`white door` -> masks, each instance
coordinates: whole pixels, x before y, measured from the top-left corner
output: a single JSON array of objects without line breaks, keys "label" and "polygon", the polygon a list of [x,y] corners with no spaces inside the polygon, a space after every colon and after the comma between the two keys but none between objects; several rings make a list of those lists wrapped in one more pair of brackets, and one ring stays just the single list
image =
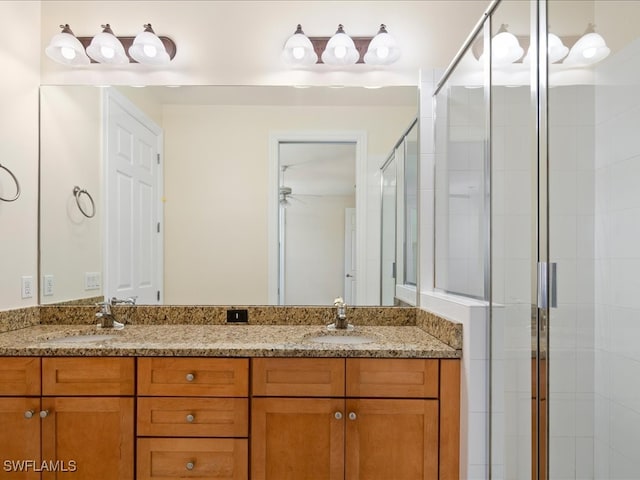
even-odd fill
[{"label": "white door", "polygon": [[124,298],[135,296],[140,304],[159,304],[162,297],[162,238],[160,221],[162,216],[160,152],[162,135],[160,128],[125,98],[109,89],[105,95],[106,130],[105,135],[106,156],[105,175],[106,246],[105,251],[105,295],[107,299],[113,297]]},{"label": "white door", "polygon": [[345,266],[344,270],[345,274],[344,281],[344,300],[346,304],[350,305],[354,304],[356,298],[356,251],[356,208],[345,208],[345,239],[344,262]]}]

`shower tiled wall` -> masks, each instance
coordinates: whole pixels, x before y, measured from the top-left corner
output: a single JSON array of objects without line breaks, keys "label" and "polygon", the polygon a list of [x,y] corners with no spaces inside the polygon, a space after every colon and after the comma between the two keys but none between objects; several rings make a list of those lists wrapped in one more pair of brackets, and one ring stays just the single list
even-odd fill
[{"label": "shower tiled wall", "polygon": [[548,139],[549,143],[549,260],[557,264],[558,306],[550,309],[549,332],[549,465],[550,479],[593,479],[594,377],[594,203],[594,85],[556,85],[552,69],[548,93],[549,117]]},{"label": "shower tiled wall", "polygon": [[595,456],[595,478],[636,479],[640,471],[640,457],[637,452],[640,438],[640,325],[640,40],[636,40],[625,49],[603,62],[596,72],[595,109],[596,128],[595,143],[595,348]]}]

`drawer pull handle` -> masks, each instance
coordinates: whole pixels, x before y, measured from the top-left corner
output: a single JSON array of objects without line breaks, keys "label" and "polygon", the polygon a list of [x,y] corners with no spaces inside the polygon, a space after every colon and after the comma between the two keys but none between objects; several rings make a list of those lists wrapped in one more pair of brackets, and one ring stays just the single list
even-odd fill
[{"label": "drawer pull handle", "polygon": [[190,423],[194,422],[195,418],[193,414],[188,414],[186,417],[186,421]]},{"label": "drawer pull handle", "polygon": [[189,470],[193,470],[195,466],[195,463],[193,462],[188,462],[186,465],[186,469]]},{"label": "drawer pull handle", "polygon": [[351,420],[356,420],[357,418],[357,416],[355,412],[351,412],[348,414],[348,418]]},{"label": "drawer pull handle", "polygon": [[28,410],[24,412],[24,417],[27,419],[31,419],[33,416],[35,412],[32,410]]},{"label": "drawer pull handle", "polygon": [[335,412],[334,416],[336,420],[341,420],[343,416],[341,412]]},{"label": "drawer pull handle", "polygon": [[192,382],[195,378],[195,375],[192,373],[188,373],[185,378],[188,382]]},{"label": "drawer pull handle", "polygon": [[47,410],[43,410],[39,412],[39,414],[40,418],[44,419],[45,418],[49,415],[49,411]]}]

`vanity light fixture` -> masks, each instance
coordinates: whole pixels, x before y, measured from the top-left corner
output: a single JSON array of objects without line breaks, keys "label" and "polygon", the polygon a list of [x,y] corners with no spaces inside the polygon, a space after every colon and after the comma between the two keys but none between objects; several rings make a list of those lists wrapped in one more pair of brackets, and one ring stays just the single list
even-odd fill
[{"label": "vanity light fixture", "polygon": [[282,54],[283,61],[290,65],[298,65],[302,66],[315,64],[318,60],[318,56],[315,52],[312,42],[304,33],[300,24],[298,24],[295,32],[286,42]]},{"label": "vanity light fixture", "polygon": [[151,65],[164,65],[170,63],[170,58],[163,43],[153,30],[151,24],[144,24],[144,31],[140,33],[136,36],[128,50],[129,56],[139,63]]},{"label": "vanity light fixture", "polygon": [[74,34],[68,24],[60,25],[62,32],[53,36],[49,44],[45,49],[46,56],[59,63],[72,66],[89,64],[90,60],[86,53],[83,45]]},{"label": "vanity light fixture", "polygon": [[[554,34],[549,32],[547,37],[548,63],[553,64],[559,62],[566,57],[569,51],[569,48],[565,46],[562,40],[558,36]],[[523,63],[527,65],[530,60],[530,56],[531,48],[529,48],[527,54],[523,60]]]},{"label": "vanity light fixture", "polygon": [[394,37],[388,33],[384,24],[381,24],[380,28],[376,36],[370,42],[367,52],[364,56],[364,63],[372,65],[389,65],[397,61],[401,53],[400,49]]},{"label": "vanity light fixture", "polygon": [[522,56],[524,52],[516,36],[507,31],[508,25],[502,24],[497,34],[491,39],[492,59],[492,63],[499,65],[511,64],[518,61]]},{"label": "vanity light fixture", "polygon": [[361,56],[355,46],[354,42],[349,35],[346,34],[342,24],[339,24],[336,32],[329,40],[321,56],[323,63],[330,65],[346,65],[355,64]]},{"label": "vanity light fixture", "polygon": [[575,44],[571,48],[566,58],[563,63],[569,65],[587,65],[596,63],[607,57],[610,53],[610,49],[608,48],[604,39],[600,34],[596,33],[594,24],[589,24],[583,36],[579,38]]},{"label": "vanity light fixture", "polygon": [[47,56],[59,63],[67,65],[86,65],[92,63],[118,64],[139,63],[147,65],[166,65],[174,58],[177,50],[176,45],[171,39],[165,36],[157,36],[153,30],[151,24],[145,24],[143,31],[136,36],[126,36],[116,37],[113,33],[109,24],[102,25],[103,31],[92,37],[75,37],[68,24],[60,26],[62,32],[54,36],[49,45],[44,49]]},{"label": "vanity light fixture", "polygon": [[117,64],[121,64],[130,63],[121,42],[113,33],[109,24],[101,25],[103,31],[94,36],[86,50],[87,54],[94,60],[100,63]]}]

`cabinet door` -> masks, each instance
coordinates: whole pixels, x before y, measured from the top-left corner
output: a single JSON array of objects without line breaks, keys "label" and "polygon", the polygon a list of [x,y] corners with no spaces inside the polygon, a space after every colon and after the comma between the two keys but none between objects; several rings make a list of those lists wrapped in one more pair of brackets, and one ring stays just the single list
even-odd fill
[{"label": "cabinet door", "polygon": [[252,402],[251,469],[251,480],[340,480],[344,478],[344,400],[320,398],[309,399],[287,398],[254,398]]},{"label": "cabinet door", "polygon": [[103,397],[78,398],[74,397],[42,398],[42,409],[49,414],[41,421],[42,429],[42,457],[46,460],[56,460],[68,464],[73,461],[76,467],[76,471],[65,473],[43,473],[43,480],[67,478],[75,480],[94,480],[98,479],[121,480],[133,480],[134,422],[133,416],[134,410],[133,398]]},{"label": "cabinet door", "polygon": [[[35,472],[34,465],[40,466],[40,398],[16,398],[0,398],[0,459],[3,463],[0,467],[0,479],[25,480],[39,479],[39,473]],[[25,416],[26,411],[33,417],[29,418]],[[34,464],[25,463],[33,460]]]},{"label": "cabinet door", "polygon": [[407,400],[359,399],[346,401],[346,480],[422,480],[438,478],[438,400]]}]

